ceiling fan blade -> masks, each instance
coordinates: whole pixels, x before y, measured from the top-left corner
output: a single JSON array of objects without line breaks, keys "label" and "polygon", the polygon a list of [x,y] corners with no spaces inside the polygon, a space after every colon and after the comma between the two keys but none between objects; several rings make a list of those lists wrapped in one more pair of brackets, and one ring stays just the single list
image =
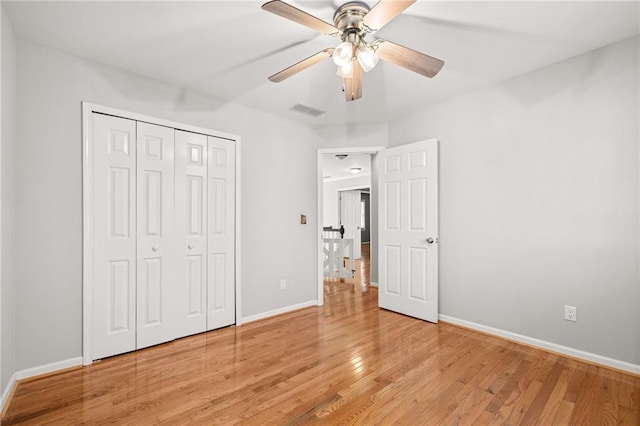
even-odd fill
[{"label": "ceiling fan blade", "polygon": [[340,33],[336,27],[329,23],[305,12],[280,0],[273,0],[262,5],[262,9],[270,12],[300,24],[322,33],[331,35]]},{"label": "ceiling fan blade", "polygon": [[344,83],[345,93],[347,102],[353,101],[358,99],[362,97],[362,75],[363,71],[360,65],[357,61],[354,61],[353,68],[353,73],[351,77],[344,77]]},{"label": "ceiling fan blade", "polygon": [[378,45],[375,53],[382,59],[430,78],[434,77],[440,70],[445,63],[441,60],[414,50],[385,40],[380,39],[374,43]]},{"label": "ceiling fan blade", "polygon": [[327,48],[277,73],[273,75],[268,78],[270,81],[278,83],[320,62],[331,56],[334,48]]},{"label": "ceiling fan blade", "polygon": [[417,0],[380,0],[364,17],[362,21],[371,31],[377,31],[401,13]]}]

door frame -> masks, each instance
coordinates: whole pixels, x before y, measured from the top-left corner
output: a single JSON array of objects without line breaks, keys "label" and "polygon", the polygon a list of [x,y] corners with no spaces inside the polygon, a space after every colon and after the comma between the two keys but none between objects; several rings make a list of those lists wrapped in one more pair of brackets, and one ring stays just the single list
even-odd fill
[{"label": "door frame", "polygon": [[92,113],[100,113],[172,128],[211,136],[234,141],[236,146],[235,175],[235,273],[235,326],[241,325],[241,194],[241,140],[240,136],[197,126],[190,125],[110,107],[83,101],[82,106],[82,234],[83,241],[82,256],[82,349],[83,365],[90,365],[93,361],[93,323],[93,291],[92,286],[93,266],[93,257],[92,253],[93,239],[92,232],[93,205],[92,182],[91,173],[93,165],[92,158]]},{"label": "door frame", "polygon": [[[324,206],[323,193],[323,182],[324,184],[322,165],[323,155],[328,154],[376,154],[387,147],[381,146],[373,146],[371,147],[321,148],[317,150],[317,235],[316,247],[317,249],[317,305],[322,306],[324,301],[323,248],[322,242],[323,232],[323,210]],[[374,174],[374,169],[372,166],[371,179],[377,178]]]}]

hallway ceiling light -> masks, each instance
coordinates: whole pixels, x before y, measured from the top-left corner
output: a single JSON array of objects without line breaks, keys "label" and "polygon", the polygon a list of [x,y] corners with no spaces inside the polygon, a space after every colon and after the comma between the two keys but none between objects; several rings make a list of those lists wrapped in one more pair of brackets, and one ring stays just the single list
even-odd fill
[{"label": "hallway ceiling light", "polygon": [[357,167],[353,167],[348,170],[353,174],[356,174],[361,172],[362,170],[361,168]]}]

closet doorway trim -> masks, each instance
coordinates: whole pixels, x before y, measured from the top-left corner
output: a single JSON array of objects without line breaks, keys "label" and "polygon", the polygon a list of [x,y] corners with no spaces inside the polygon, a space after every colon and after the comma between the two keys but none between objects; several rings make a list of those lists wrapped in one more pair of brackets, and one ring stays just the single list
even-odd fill
[{"label": "closet doorway trim", "polygon": [[93,167],[91,146],[92,124],[91,118],[93,113],[99,113],[172,128],[234,141],[236,147],[235,178],[235,326],[241,325],[242,314],[241,309],[241,197],[240,189],[241,185],[241,140],[239,136],[201,127],[189,125],[88,102],[82,102],[82,174],[83,214],[83,252],[82,301],[83,305],[82,316],[83,337],[82,348],[83,364],[88,365],[92,363],[93,349],[92,345],[93,339],[93,290],[91,281],[93,274],[93,260],[92,256],[93,238],[91,233],[93,213],[93,201],[91,173]]}]

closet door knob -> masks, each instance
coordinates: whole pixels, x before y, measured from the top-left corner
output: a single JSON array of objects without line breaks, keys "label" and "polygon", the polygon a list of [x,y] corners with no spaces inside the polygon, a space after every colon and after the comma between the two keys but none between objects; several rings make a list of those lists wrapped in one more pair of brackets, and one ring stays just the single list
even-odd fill
[{"label": "closet door knob", "polygon": [[153,252],[158,252],[159,250],[160,249],[156,246],[153,246],[152,249]]}]

